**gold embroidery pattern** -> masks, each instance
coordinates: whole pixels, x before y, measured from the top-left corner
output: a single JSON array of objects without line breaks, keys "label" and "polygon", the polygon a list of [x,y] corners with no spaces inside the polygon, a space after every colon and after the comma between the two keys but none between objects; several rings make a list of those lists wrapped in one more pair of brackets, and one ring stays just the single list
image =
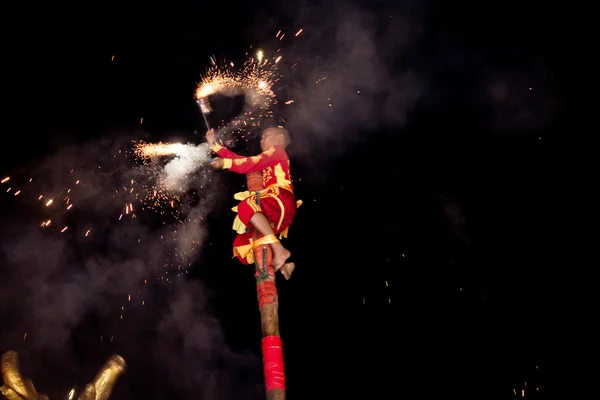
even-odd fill
[{"label": "gold embroidery pattern", "polygon": [[274,172],[276,179],[277,184],[282,187],[290,187],[291,185],[291,181],[287,179],[286,178],[286,174],[282,167],[281,163],[280,163],[275,166],[274,171]]},{"label": "gold embroidery pattern", "polygon": [[264,154],[268,155],[266,156],[271,156],[275,152],[275,148],[273,147],[269,148],[268,150],[264,151]]},{"label": "gold embroidery pattern", "polygon": [[247,158],[241,158],[237,159],[234,159],[233,161],[235,165],[239,165],[244,164],[247,160]]},{"label": "gold embroidery pattern", "polygon": [[261,155],[259,155],[251,157],[252,162],[255,164],[257,164],[261,159],[262,158]]},{"label": "gold embroidery pattern", "polygon": [[270,166],[264,169],[263,170],[263,183],[268,183],[272,178],[273,169]]}]

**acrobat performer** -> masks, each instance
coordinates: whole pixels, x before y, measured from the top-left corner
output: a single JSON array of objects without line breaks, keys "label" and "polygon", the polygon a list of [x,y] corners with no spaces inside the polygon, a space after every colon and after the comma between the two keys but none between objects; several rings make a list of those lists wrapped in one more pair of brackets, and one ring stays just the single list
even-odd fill
[{"label": "acrobat performer", "polygon": [[262,234],[261,243],[270,245],[273,252],[273,262],[275,270],[280,270],[286,279],[290,279],[296,264],[287,262],[291,255],[290,251],[283,246],[279,239],[287,237],[288,230],[296,213],[296,209],[302,202],[295,199],[290,171],[290,162],[286,149],[290,142],[289,132],[284,127],[271,127],[263,130],[260,142],[262,153],[252,157],[241,156],[216,143],[216,138],[214,130],[209,130],[206,134],[207,141],[212,150],[220,156],[211,162],[213,169],[227,169],[236,173],[245,174],[258,171],[262,171],[264,189],[259,192],[259,201],[255,193],[245,192],[236,194],[236,199],[242,200],[234,210],[238,214],[234,222],[233,228],[238,232],[233,244],[234,254],[244,264],[252,263],[253,257],[252,247],[255,230]]}]

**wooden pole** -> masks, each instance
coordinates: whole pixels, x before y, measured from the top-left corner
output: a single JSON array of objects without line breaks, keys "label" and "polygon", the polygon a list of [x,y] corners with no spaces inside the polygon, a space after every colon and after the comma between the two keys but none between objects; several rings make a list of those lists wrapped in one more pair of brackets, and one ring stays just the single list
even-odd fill
[{"label": "wooden pole", "polygon": [[[266,395],[267,400],[285,400],[285,380],[282,343],[280,336],[278,313],[278,295],[276,287],[275,272],[273,264],[273,255],[270,245],[267,244],[254,249],[254,257],[256,269],[255,277],[257,282],[257,291],[259,307],[261,315],[262,337],[262,348]],[[248,191],[256,193],[264,188],[263,183],[262,172],[254,172],[246,174]],[[257,231],[253,240],[257,240],[261,236]],[[257,202],[260,204],[260,199],[257,193]]]}]

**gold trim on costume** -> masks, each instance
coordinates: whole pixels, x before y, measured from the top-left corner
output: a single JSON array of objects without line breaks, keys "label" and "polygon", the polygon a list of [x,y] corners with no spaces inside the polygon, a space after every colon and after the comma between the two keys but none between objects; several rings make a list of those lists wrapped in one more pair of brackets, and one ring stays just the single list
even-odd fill
[{"label": "gold trim on costume", "polygon": [[285,208],[283,204],[277,195],[273,196],[269,196],[274,198],[280,207],[281,211],[280,218],[277,225],[277,231],[279,231],[281,227],[285,213]]},{"label": "gold trim on costume", "polygon": [[[261,198],[267,198],[271,197],[276,199],[282,210],[280,219],[277,225],[277,229],[278,231],[281,227],[285,213],[285,208],[278,197],[280,188],[287,190],[293,193],[291,186],[284,186],[272,185],[258,192]],[[234,199],[241,201],[249,198],[248,205],[256,212],[262,212],[256,201],[256,193],[254,192],[244,191],[234,194]],[[247,227],[236,214],[232,227],[237,233],[242,234],[246,232]],[[279,234],[279,238],[287,238],[288,232],[287,228]],[[297,209],[302,204],[302,200],[297,200],[296,205]],[[231,209],[237,213],[239,208],[236,206]]]},{"label": "gold trim on costume", "polygon": [[256,195],[249,197],[248,202],[249,206],[253,209],[254,212],[261,212],[262,210],[261,206],[258,204]]},{"label": "gold trim on costume", "polygon": [[217,152],[223,147],[220,144],[216,143],[210,147],[211,150],[215,152]]},{"label": "gold trim on costume", "polygon": [[286,188],[291,191],[291,181],[287,179],[286,180],[286,175],[281,165],[281,163],[280,163],[275,166],[274,171],[277,183],[278,186]]},{"label": "gold trim on costume", "polygon": [[223,169],[230,169],[232,165],[232,159],[226,158],[224,158],[223,161]]},{"label": "gold trim on costume", "polygon": [[249,244],[235,247],[233,250],[234,257],[240,256],[239,257],[246,260],[248,264],[252,264],[254,261],[254,256],[253,249],[260,246],[279,242],[278,238],[273,234],[262,237],[255,241],[253,238],[249,238]]},{"label": "gold trim on costume", "polygon": [[252,195],[252,193],[248,191],[244,191],[242,192],[238,192],[234,194],[234,199],[237,200],[242,201],[248,197]]},{"label": "gold trim on costume", "polygon": [[253,242],[252,248],[253,247],[254,248],[267,244],[278,243],[279,241],[277,237],[273,234],[271,234],[262,237]]},{"label": "gold trim on costume", "polygon": [[266,182],[271,180],[272,174],[272,166],[271,168],[270,166],[262,170],[263,178],[263,182]]}]

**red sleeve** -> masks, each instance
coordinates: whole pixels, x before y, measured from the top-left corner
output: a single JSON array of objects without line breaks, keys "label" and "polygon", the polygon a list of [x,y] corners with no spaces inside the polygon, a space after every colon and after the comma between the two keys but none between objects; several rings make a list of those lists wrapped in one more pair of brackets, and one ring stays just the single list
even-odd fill
[{"label": "red sleeve", "polygon": [[245,158],[233,152],[225,147],[220,145],[221,144],[215,144],[209,148],[214,151],[222,158],[234,159]]},{"label": "red sleeve", "polygon": [[236,159],[224,158],[224,169],[229,169],[234,172],[244,174],[251,172],[260,171],[266,168],[288,160],[287,154],[283,148],[279,146],[274,146],[258,155],[251,157],[241,157]]}]

